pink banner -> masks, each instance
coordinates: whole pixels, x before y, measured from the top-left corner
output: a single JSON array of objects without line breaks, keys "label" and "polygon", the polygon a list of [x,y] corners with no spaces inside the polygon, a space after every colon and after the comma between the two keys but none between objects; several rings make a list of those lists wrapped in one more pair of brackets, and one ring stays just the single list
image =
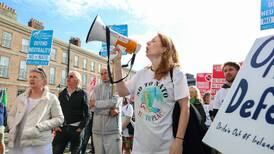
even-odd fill
[{"label": "pink banner", "polygon": [[201,96],[205,95],[204,94],[204,93],[212,91],[211,90],[211,85],[212,77],[212,73],[197,73],[196,83],[197,87],[200,91]]},{"label": "pink banner", "polygon": [[213,66],[213,76],[212,80],[211,91],[212,99],[214,99],[214,97],[216,94],[216,93],[222,86],[225,82],[224,73],[223,75],[222,69],[222,65],[218,64],[214,65]]}]

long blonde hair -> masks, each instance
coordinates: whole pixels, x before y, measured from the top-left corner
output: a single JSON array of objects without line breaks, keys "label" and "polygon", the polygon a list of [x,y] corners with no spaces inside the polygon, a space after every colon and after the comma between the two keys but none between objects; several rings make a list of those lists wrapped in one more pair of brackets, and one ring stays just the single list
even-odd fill
[{"label": "long blonde hair", "polygon": [[201,96],[200,91],[196,86],[189,86],[189,91],[191,91],[195,92],[195,94],[194,98],[197,99],[198,99],[202,104],[203,100]]},{"label": "long blonde hair", "polygon": [[163,34],[159,33],[158,32],[158,36],[160,39],[161,43],[164,48],[166,48],[166,51],[162,54],[161,59],[160,65],[158,67],[155,71],[155,79],[159,80],[167,74],[168,74],[171,69],[176,66],[179,66],[179,59],[177,51],[173,42],[169,37]]}]

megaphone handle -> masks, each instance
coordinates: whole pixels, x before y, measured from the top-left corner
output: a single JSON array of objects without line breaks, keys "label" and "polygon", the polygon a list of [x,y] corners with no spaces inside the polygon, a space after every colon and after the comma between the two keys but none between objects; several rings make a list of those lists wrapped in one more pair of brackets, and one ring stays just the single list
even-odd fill
[{"label": "megaphone handle", "polygon": [[[112,52],[110,55],[110,58],[109,58],[111,61],[116,57],[118,53],[117,52],[115,53]],[[121,51],[125,51],[126,49],[126,48],[118,44],[117,44],[116,48],[117,46],[120,50]]]},{"label": "megaphone handle", "polygon": [[116,53],[111,53],[109,58],[111,62],[112,60],[113,62],[113,59],[118,55],[117,51]]}]

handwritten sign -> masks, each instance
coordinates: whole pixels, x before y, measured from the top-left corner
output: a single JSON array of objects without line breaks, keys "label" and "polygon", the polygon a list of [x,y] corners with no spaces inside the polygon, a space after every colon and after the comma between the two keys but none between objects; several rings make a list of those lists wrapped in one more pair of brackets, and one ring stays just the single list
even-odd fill
[{"label": "handwritten sign", "polygon": [[243,67],[238,74],[219,111],[210,128],[202,141],[225,154],[239,153],[258,154],[274,154],[274,132],[273,134],[274,126],[274,36],[270,36],[262,38],[256,40],[243,65]]}]

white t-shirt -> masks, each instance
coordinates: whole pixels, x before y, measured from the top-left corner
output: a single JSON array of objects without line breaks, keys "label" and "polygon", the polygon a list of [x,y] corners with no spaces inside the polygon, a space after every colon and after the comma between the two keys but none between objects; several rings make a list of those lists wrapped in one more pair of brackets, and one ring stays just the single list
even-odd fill
[{"label": "white t-shirt", "polygon": [[230,88],[222,88],[218,91],[217,92],[217,93],[213,101],[213,109],[220,109],[221,105],[222,105],[225,98]]},{"label": "white t-shirt", "polygon": [[212,122],[209,112],[210,111],[212,110],[210,104],[203,104],[203,107],[206,114],[206,119],[205,124],[208,128],[210,126]]},{"label": "white t-shirt", "polygon": [[[131,104],[126,104],[128,105],[124,105],[122,108],[122,121],[124,121],[126,117],[128,117],[132,118],[133,114],[133,108]],[[128,132],[128,128],[124,128],[126,129],[123,129],[122,136],[125,137],[129,137],[130,136]]]},{"label": "white t-shirt", "polygon": [[189,92],[186,78],[183,72],[178,68],[173,68],[173,83],[171,80],[169,73],[158,82],[154,77],[154,72],[147,68],[145,68],[137,72],[133,78],[127,82],[127,87],[132,96],[134,94],[135,116],[135,126],[133,148],[133,154],[167,154],[174,139],[172,133],[172,112],[174,107],[175,101],[189,96]]}]

